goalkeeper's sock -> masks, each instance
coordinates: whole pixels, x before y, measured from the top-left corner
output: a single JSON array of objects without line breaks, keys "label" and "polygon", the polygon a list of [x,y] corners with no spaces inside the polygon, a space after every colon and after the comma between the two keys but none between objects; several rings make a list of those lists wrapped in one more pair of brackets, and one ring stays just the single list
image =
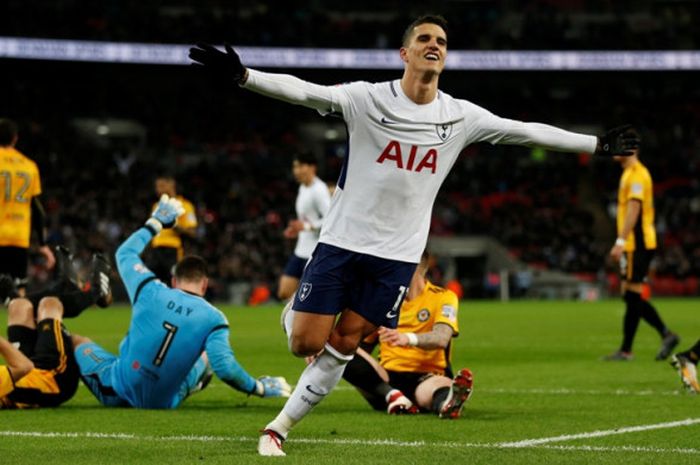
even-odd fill
[{"label": "goalkeeper's sock", "polygon": [[341,354],[329,344],[326,344],[325,349],[303,372],[292,393],[278,416],[264,428],[276,432],[286,439],[290,429],[310,412],[312,408],[322,401],[329,392],[337,385],[341,378],[346,365],[354,356]]}]

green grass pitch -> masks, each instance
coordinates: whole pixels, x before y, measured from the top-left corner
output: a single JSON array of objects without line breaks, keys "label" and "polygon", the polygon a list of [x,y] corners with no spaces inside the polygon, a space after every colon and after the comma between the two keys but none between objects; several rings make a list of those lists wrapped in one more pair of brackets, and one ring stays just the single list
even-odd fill
[{"label": "green grass pitch", "polygon": [[[659,337],[642,322],[635,346],[636,359],[631,362],[603,362],[598,359],[619,345],[623,305],[618,299],[594,303],[531,301],[505,303],[465,301],[460,306],[460,336],[455,340],[454,368],[467,366],[475,373],[474,395],[458,421],[446,421],[427,414],[408,417],[393,417],[371,410],[345,381],[296,428],[286,445],[287,458],[264,458],[256,456],[257,431],[278,413],[284,400],[247,397],[216,380],[204,391],[191,398],[176,411],[144,411],[102,408],[82,385],[74,399],[56,410],[0,411],[0,464],[241,464],[278,462],[300,464],[424,464],[573,463],[700,464],[700,397],[685,394],[675,373],[666,362],[654,362]],[[238,359],[252,375],[283,375],[294,384],[304,364],[289,354],[278,321],[280,305],[254,308],[223,306],[231,325],[231,341]],[[66,323],[70,330],[88,336],[114,351],[128,326],[130,314],[124,306],[105,310],[93,309]],[[666,323],[682,335],[682,349],[700,339],[700,302],[696,300],[655,300]]]}]

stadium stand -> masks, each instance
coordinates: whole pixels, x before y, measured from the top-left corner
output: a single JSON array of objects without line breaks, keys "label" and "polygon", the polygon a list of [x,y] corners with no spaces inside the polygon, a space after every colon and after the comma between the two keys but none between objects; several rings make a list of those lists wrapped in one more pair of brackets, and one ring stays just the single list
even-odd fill
[{"label": "stadium stand", "polygon": [[[213,297],[227,298],[230,283],[273,286],[292,245],[283,240],[281,232],[292,214],[296,189],[289,173],[290,153],[307,145],[302,126],[321,121],[313,112],[287,107],[234,90],[223,93],[217,83],[206,84],[192,69],[178,67],[34,62],[12,60],[13,78],[4,80],[7,113],[21,124],[20,148],[36,160],[44,174],[44,199],[50,219],[50,242],[67,244],[84,255],[85,264],[93,251],[111,251],[143,217],[142,207],[152,196],[152,180],[165,160],[176,161],[178,186],[196,204],[202,223],[190,248],[216,265]],[[655,179],[657,218],[661,246],[656,261],[655,292],[669,294],[697,295],[700,264],[700,91],[696,87],[697,73],[605,73],[591,80],[592,73],[506,73],[448,73],[442,79],[442,89],[514,119],[541,121],[592,133],[628,120],[641,127],[645,142],[642,157]],[[434,210],[433,235],[489,234],[503,243],[521,260],[536,267],[576,273],[588,280],[605,279],[611,288],[616,284],[613,268],[605,268],[605,258],[614,237],[612,213],[620,168],[610,163],[525,149],[476,145],[466,150],[443,188]],[[0,35],[179,43],[225,39],[248,45],[339,47],[396,47],[392,42],[407,19],[392,13],[400,2],[384,2],[370,13],[370,1],[329,9],[295,6],[294,1],[272,9],[272,2],[239,1],[236,14],[222,10],[221,2],[166,2],[157,7],[136,0],[85,8],[80,2],[65,0],[44,5],[44,16],[0,24]],[[618,9],[613,2],[569,1],[565,2],[529,1],[524,8],[506,8],[507,1],[437,2],[434,6],[451,20],[451,48],[503,49],[700,49],[700,29],[689,27],[699,16],[700,7],[694,2],[645,1],[633,14]],[[357,79],[382,80],[397,77],[394,72],[298,70],[294,73],[315,82],[330,84]],[[342,136],[322,146],[324,179],[334,180],[342,163],[345,142]],[[21,1],[9,0],[0,5],[0,16],[32,14]],[[595,15],[584,13],[591,2],[601,7]],[[619,22],[630,24],[621,38],[617,33]],[[412,15],[419,4],[415,2],[401,14]],[[47,74],[62,75],[60,82],[46,79]],[[33,278],[43,279],[37,267]]]}]

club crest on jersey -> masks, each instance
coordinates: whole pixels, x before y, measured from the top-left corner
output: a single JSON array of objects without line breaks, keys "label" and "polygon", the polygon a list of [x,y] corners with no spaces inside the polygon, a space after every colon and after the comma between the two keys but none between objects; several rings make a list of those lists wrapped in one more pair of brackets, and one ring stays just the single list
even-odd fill
[{"label": "club crest on jersey", "polygon": [[426,308],[422,308],[418,313],[417,317],[420,322],[424,322],[428,320],[430,317],[430,311]]},{"label": "club crest on jersey", "polygon": [[299,301],[303,301],[308,297],[311,292],[312,288],[312,284],[307,282],[305,282],[300,285],[299,292]]},{"label": "club crest on jersey", "polygon": [[435,127],[436,131],[438,135],[442,141],[446,141],[450,136],[452,132],[453,124],[454,123],[445,123],[443,124],[436,124]]}]

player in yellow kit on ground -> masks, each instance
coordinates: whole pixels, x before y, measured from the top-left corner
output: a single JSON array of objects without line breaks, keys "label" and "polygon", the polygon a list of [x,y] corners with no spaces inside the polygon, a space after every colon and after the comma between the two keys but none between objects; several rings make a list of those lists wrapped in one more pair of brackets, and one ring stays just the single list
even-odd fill
[{"label": "player in yellow kit on ground", "polygon": [[[458,298],[453,292],[434,285],[425,278],[429,257],[425,252],[412,278],[408,292],[400,311],[399,321],[396,329],[381,327],[376,334],[366,339],[352,361],[347,365],[343,377],[357,388],[372,406],[378,410],[386,409],[389,414],[414,413],[421,411],[430,411],[436,413],[442,418],[458,418],[471,393],[473,381],[471,371],[464,367],[453,377],[451,366],[452,338],[458,337]],[[378,363],[370,354],[377,342],[380,346]]]},{"label": "player in yellow kit on ground", "polygon": [[[0,409],[21,408],[56,407],[73,397],[78,387],[80,376],[73,352],[72,338],[63,325],[63,305],[58,297],[45,297],[39,302],[36,317],[34,307],[30,299],[20,298],[12,300],[8,308],[8,340],[13,345],[0,344],[3,349],[0,353],[6,361],[8,365],[0,365]],[[22,364],[23,370],[16,369],[18,359]]]}]

